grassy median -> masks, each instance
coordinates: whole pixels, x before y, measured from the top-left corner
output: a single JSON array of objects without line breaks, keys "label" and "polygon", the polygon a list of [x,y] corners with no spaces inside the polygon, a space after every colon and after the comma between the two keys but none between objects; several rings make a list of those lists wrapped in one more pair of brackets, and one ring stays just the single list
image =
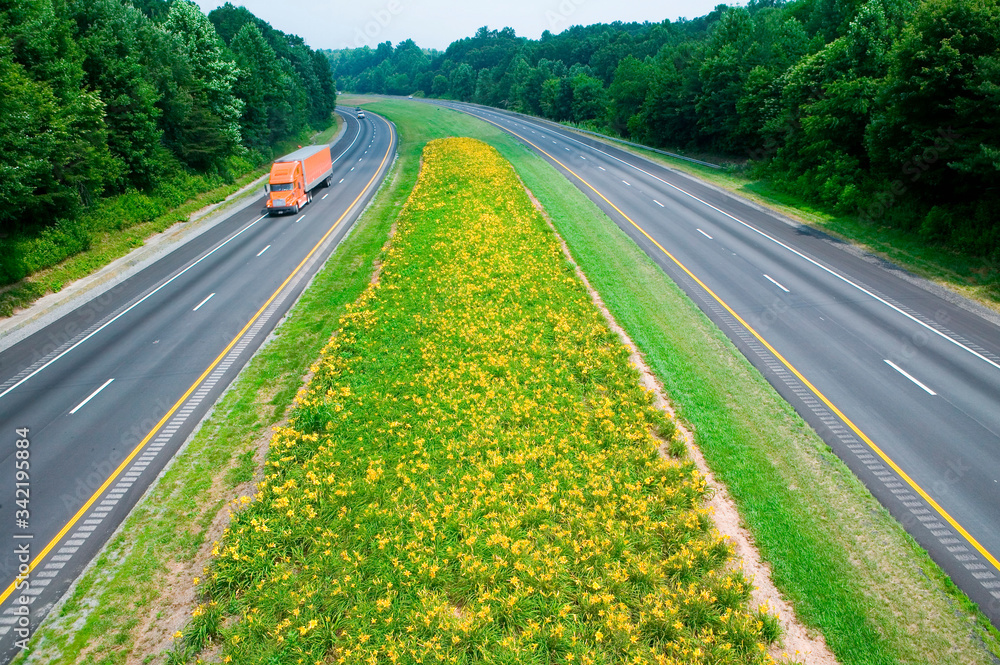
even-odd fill
[{"label": "grassy median", "polygon": [[749,605],[750,587],[739,569],[728,567],[729,550],[704,509],[705,481],[692,462],[658,454],[674,427],[641,386],[627,350],[610,330],[509,164],[482,142],[455,138],[428,143],[420,178],[402,213],[380,277],[342,317],[289,421],[272,439],[265,477],[218,544],[182,648],[222,644],[222,659],[236,663],[284,662],[565,663],[766,663],[777,620]]}]

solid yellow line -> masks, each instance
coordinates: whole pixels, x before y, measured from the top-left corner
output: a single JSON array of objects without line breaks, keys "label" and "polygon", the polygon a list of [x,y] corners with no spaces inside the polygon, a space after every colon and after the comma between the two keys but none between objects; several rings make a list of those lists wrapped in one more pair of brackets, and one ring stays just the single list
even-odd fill
[{"label": "solid yellow line", "polygon": [[391,152],[393,131],[389,124],[389,148],[376,172],[360,193],[305,257],[225,348],[132,451],[36,557],[29,565],[28,573],[16,577],[0,595],[0,604],[6,601],[19,582],[30,574],[96,501],[163,426],[191,394],[204,380],[288,284],[339,225],[376,180]]},{"label": "solid yellow line", "polygon": [[575,177],[609,205],[631,224],[701,287],[757,339],[818,398],[880,457],[981,554],[1000,572],[1000,562],[987,550],[918,484],[913,480],[851,420],[843,413],[768,342],[724,301],[675,257],[641,227],[606,197],[588,182],[563,163],[527,138],[486,118],[475,116],[515,136],[534,147]]}]

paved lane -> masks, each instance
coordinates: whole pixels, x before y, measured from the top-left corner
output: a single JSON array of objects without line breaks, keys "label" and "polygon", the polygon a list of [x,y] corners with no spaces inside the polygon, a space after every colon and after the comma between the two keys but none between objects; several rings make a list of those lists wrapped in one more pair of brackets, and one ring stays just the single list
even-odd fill
[{"label": "paved lane", "polygon": [[[346,132],[333,148],[334,173],[331,187],[316,190],[313,202],[295,216],[262,217],[263,198],[178,248],[109,291],[0,353],[0,542],[0,655],[5,663],[16,653],[20,635],[33,631],[116,528],[278,322],[349,229],[385,175],[395,153],[395,131],[386,121],[370,113],[362,121],[345,111]],[[25,578],[15,582],[22,564],[31,567]],[[22,505],[14,504],[20,488]]]}]

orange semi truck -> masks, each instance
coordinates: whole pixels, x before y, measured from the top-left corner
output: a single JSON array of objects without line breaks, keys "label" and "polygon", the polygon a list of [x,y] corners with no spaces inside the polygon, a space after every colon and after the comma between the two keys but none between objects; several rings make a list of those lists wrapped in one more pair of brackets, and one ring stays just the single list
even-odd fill
[{"label": "orange semi truck", "polygon": [[330,186],[332,182],[332,160],[329,145],[316,145],[301,148],[276,160],[272,166],[268,183],[265,187],[268,197],[266,205],[266,212],[271,215],[287,212],[297,214],[301,208],[312,200],[312,190],[323,184]]}]

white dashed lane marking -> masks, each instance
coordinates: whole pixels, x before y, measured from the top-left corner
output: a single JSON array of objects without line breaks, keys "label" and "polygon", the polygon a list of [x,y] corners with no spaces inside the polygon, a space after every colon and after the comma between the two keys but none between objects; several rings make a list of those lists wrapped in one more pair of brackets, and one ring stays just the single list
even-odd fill
[{"label": "white dashed lane marking", "polygon": [[92,393],[69,412],[71,415],[76,413],[78,411],[95,397],[111,383],[114,381],[114,378],[109,379],[96,390]]},{"label": "white dashed lane marking", "polygon": [[214,292],[210,294],[195,307],[194,307],[192,311],[197,311],[213,297],[214,297],[215,293],[216,292]]},{"label": "white dashed lane marking", "polygon": [[769,281],[776,286],[785,292],[790,294],[790,290],[780,283],[765,273],[763,276]]},{"label": "white dashed lane marking", "polygon": [[930,395],[934,397],[937,393],[920,381],[904,370],[889,359],[884,359],[884,362],[892,368],[918,386]]}]

